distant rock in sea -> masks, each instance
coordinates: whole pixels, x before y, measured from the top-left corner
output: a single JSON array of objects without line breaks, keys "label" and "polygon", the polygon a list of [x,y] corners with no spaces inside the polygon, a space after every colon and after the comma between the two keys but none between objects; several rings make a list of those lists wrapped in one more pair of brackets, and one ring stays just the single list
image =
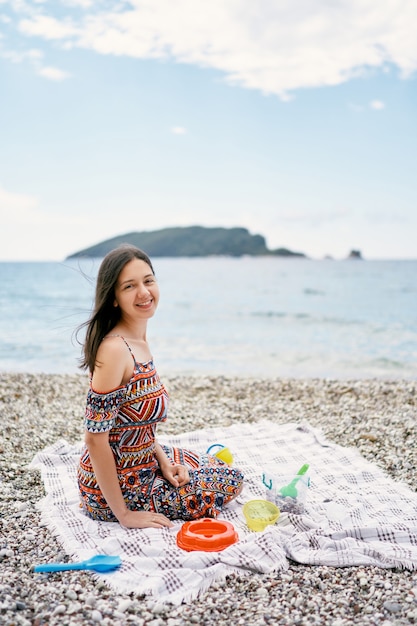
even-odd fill
[{"label": "distant rock in sea", "polygon": [[133,232],[112,238],[70,255],[68,259],[83,257],[95,257],[102,258],[110,251],[123,243],[129,243],[144,250],[150,257],[182,257],[225,256],[263,256],[305,257],[305,254],[291,251],[286,248],[279,248],[275,250],[269,250],[266,245],[265,238],[259,234],[253,235],[246,229],[241,227],[231,228],[209,228],[198,226],[174,227],[155,231]]},{"label": "distant rock in sea", "polygon": [[360,250],[358,250],[352,249],[349,254],[347,258],[350,259],[356,259],[363,260],[362,254]]}]

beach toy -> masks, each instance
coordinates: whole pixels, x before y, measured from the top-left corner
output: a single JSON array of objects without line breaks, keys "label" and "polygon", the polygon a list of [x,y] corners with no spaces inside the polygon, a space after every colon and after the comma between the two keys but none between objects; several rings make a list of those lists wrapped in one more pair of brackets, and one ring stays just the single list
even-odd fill
[{"label": "beach toy", "polygon": [[177,546],[187,551],[207,551],[209,552],[220,551],[237,542],[239,538],[237,533],[231,523],[223,520],[215,520],[211,518],[204,518],[184,523],[177,535]]},{"label": "beach toy", "polygon": [[243,508],[243,512],[248,526],[251,530],[258,531],[263,531],[267,525],[275,524],[280,514],[280,511],[276,505],[266,500],[253,500],[246,502]]},{"label": "beach toy", "polygon": [[98,572],[108,572],[117,569],[121,564],[121,560],[120,556],[96,555],[89,559],[81,562],[71,563],[51,563],[36,565],[34,568],[34,572],[49,572],[69,570],[92,570]]},{"label": "beach toy", "polygon": [[310,484],[310,478],[307,471],[304,472],[305,466],[300,469],[304,474],[297,474],[277,475],[266,472],[262,473],[262,480],[263,484],[266,488],[266,499],[278,506],[281,513],[301,514],[304,512],[307,495]]},{"label": "beach toy", "polygon": [[233,456],[229,448],[228,448],[221,444],[213,444],[206,450],[207,454],[210,454],[210,451],[214,448],[219,448],[218,452],[211,453],[215,456],[221,460],[227,463],[229,466],[233,464]]},{"label": "beach toy", "polygon": [[298,492],[296,486],[297,483],[300,479],[307,471],[309,468],[309,464],[304,464],[297,473],[294,479],[287,485],[280,488],[279,493],[284,497],[297,498]]}]

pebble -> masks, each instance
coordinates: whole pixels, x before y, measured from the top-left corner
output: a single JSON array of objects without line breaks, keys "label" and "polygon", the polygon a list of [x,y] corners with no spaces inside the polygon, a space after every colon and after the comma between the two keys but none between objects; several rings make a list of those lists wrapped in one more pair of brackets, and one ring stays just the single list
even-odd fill
[{"label": "pebble", "polygon": [[[85,375],[0,374],[0,410],[2,417],[0,472],[2,479],[0,494],[0,621],[6,625],[27,626],[175,626],[228,626],[232,625],[327,626],[399,626],[417,623],[417,572],[365,567],[331,568],[290,563],[288,571],[269,574],[234,574],[214,584],[195,601],[175,606],[142,596],[119,594],[108,588],[104,580],[95,578],[88,572],[69,572],[47,575],[33,574],[33,564],[44,560],[61,561],[68,557],[41,520],[35,504],[45,495],[39,473],[25,468],[37,452],[61,437],[73,443],[82,439],[82,419],[88,380]],[[322,430],[327,438],[343,446],[356,447],[363,456],[383,469],[396,480],[409,484],[414,490],[417,461],[417,431],[415,427],[417,396],[415,381],[362,380],[356,381],[221,378],[208,376],[190,377],[163,377],[171,396],[170,417],[159,429],[162,434],[174,434],[206,427],[208,415],[212,426],[228,426],[237,421],[254,423],[263,417],[280,423],[305,421]]]},{"label": "pebble", "polygon": [[76,600],[77,598],[77,593],[73,590],[75,589],[69,588],[66,592],[65,594],[68,599],[72,600]]},{"label": "pebble", "polygon": [[53,615],[58,615],[65,614],[67,611],[67,606],[64,604],[58,604],[60,605],[56,606],[53,612]]},{"label": "pebble", "polygon": [[91,619],[92,617],[93,622],[97,622],[101,623],[103,619],[101,612],[97,610],[93,610],[91,614]]},{"label": "pebble", "polygon": [[262,597],[263,596],[268,596],[268,591],[267,589],[263,587],[259,587],[256,591],[256,593],[257,595]]},{"label": "pebble", "polygon": [[10,557],[14,556],[14,551],[10,549],[4,548],[0,550],[0,557]]},{"label": "pebble", "polygon": [[17,602],[16,600],[16,609],[17,611],[21,611],[25,610],[27,606],[26,603],[18,600]]},{"label": "pebble", "polygon": [[123,599],[118,603],[117,610],[123,613],[126,611],[127,611],[132,608],[133,604],[133,602],[129,599]]},{"label": "pebble", "polygon": [[156,604],[152,605],[149,607],[153,614],[161,614],[165,612],[167,608],[167,606],[165,603],[157,602]]},{"label": "pebble", "polygon": [[392,613],[396,613],[401,611],[402,610],[402,606],[400,603],[396,602],[389,601],[385,601],[383,604],[383,608],[389,612]]}]

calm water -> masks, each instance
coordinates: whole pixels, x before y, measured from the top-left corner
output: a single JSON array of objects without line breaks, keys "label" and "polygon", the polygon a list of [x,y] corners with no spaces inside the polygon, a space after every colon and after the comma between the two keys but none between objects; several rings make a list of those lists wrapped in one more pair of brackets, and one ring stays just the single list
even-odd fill
[{"label": "calm water", "polygon": [[[417,379],[417,261],[312,261],[300,259],[262,258],[214,258],[192,259],[153,259],[161,290],[161,300],[157,314],[149,323],[148,337],[160,373],[216,374],[263,377],[390,378]],[[80,260],[61,263],[0,263],[1,290],[0,295],[0,370],[17,372],[76,373],[80,348],[72,337],[75,327],[87,318],[92,304],[97,260]]]}]

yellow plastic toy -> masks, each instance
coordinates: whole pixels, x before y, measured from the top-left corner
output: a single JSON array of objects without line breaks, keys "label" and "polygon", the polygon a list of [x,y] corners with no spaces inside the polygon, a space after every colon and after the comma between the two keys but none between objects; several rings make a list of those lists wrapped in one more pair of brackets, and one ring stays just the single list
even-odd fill
[{"label": "yellow plastic toy", "polygon": [[210,452],[213,448],[218,448],[220,449],[216,452],[211,453],[212,454],[229,465],[230,467],[233,463],[233,456],[230,449],[221,444],[212,444],[207,450],[207,454],[210,454]]},{"label": "yellow plastic toy", "polygon": [[243,512],[248,526],[251,530],[258,531],[263,531],[268,525],[275,524],[279,517],[280,513],[278,507],[271,502],[259,499],[261,500],[253,500],[246,502],[243,508]]}]

